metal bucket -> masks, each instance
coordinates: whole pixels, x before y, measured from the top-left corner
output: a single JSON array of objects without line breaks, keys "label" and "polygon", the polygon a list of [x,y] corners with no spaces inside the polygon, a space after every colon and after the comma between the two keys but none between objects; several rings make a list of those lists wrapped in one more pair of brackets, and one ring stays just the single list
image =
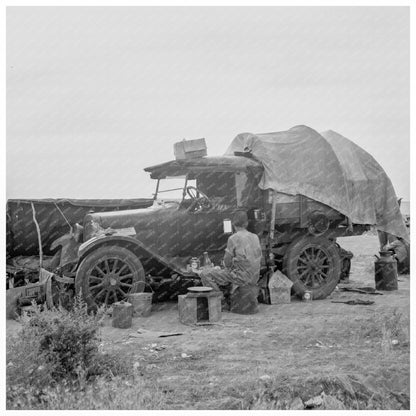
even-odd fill
[{"label": "metal bucket", "polygon": [[377,260],[375,262],[375,286],[376,290],[381,290],[390,291],[398,289],[397,278],[397,262],[392,255],[391,251],[380,251],[380,257],[376,256]]},{"label": "metal bucket", "polygon": [[145,292],[140,293],[133,293],[128,295],[128,301],[132,304],[133,308],[133,317],[146,317],[151,314],[152,302],[153,293]]},{"label": "metal bucket", "polygon": [[121,301],[113,304],[112,326],[116,328],[130,328],[132,324],[132,318],[133,306],[127,302]]}]

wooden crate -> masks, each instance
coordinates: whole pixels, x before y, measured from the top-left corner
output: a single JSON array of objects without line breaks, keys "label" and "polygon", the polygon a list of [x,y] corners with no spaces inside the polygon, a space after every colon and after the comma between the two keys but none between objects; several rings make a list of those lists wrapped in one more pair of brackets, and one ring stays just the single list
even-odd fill
[{"label": "wooden crate", "polygon": [[221,320],[221,294],[216,292],[208,292],[204,293],[189,293],[185,295],[178,295],[178,306],[180,322],[184,324],[199,324],[217,322]]},{"label": "wooden crate", "polygon": [[190,140],[184,140],[180,142],[174,143],[174,155],[177,160],[182,160],[186,159],[199,158],[207,155],[207,149],[205,139],[201,138],[202,139]]}]

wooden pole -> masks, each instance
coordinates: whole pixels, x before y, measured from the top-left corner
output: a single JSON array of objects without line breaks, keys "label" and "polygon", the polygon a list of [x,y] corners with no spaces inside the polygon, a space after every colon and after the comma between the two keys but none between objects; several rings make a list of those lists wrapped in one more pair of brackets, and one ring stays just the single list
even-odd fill
[{"label": "wooden pole", "polygon": [[39,264],[41,269],[43,266],[43,256],[42,245],[40,228],[38,223],[36,219],[36,213],[33,202],[31,202],[32,211],[33,219],[34,222],[36,227],[38,239],[39,251],[40,259],[40,263]]},{"label": "wooden pole", "polygon": [[276,212],[276,197],[274,189],[272,192],[273,199],[272,203],[272,207],[270,229],[270,249],[272,244],[273,243],[275,230]]}]

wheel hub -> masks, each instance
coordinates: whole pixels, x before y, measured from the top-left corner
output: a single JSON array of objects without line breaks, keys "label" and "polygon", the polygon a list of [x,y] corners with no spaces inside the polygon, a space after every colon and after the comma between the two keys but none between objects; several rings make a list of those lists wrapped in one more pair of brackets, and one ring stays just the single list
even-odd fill
[{"label": "wheel hub", "polygon": [[104,282],[103,280],[104,286],[106,286],[108,288],[113,288],[119,285],[119,280],[117,276],[111,273],[104,277]]}]

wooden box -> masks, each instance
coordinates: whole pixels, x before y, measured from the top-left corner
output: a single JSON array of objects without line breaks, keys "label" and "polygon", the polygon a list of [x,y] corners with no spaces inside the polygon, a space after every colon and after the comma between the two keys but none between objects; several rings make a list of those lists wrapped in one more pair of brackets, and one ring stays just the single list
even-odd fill
[{"label": "wooden box", "polygon": [[221,294],[216,292],[209,292],[205,293],[189,293],[186,295],[179,295],[178,300],[179,318],[181,323],[189,325],[217,322],[221,319]]},{"label": "wooden box", "polygon": [[186,159],[199,158],[207,155],[207,149],[205,139],[201,138],[202,139],[190,140],[184,140],[180,142],[174,143],[174,153],[176,160],[182,160]]},{"label": "wooden box", "polygon": [[265,275],[259,280],[260,294],[261,302],[267,304],[281,304],[290,303],[291,299],[291,289],[293,282],[289,279],[282,273],[278,270],[269,277]]},{"label": "wooden box", "polygon": [[275,304],[290,303],[291,299],[291,287],[293,286],[293,282],[289,279],[281,272],[277,270],[269,277],[268,286],[270,298],[270,304]]}]

